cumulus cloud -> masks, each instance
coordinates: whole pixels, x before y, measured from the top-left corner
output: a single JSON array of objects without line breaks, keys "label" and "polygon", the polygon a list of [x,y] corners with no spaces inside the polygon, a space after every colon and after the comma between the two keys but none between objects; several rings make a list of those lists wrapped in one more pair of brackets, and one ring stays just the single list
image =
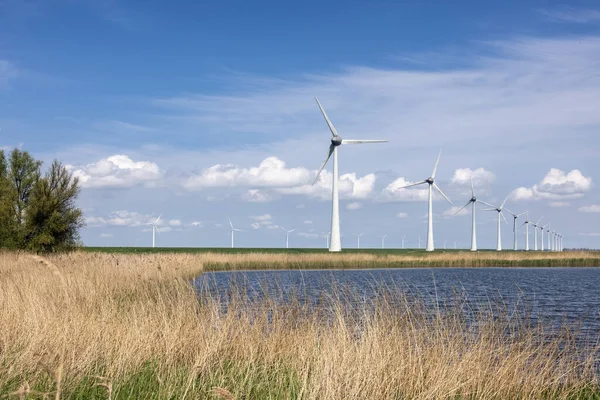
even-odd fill
[{"label": "cumulus cloud", "polygon": [[587,206],[583,206],[578,209],[580,212],[591,213],[600,213],[600,205],[589,205]]},{"label": "cumulus cloud", "polygon": [[408,213],[404,212],[399,212],[395,215],[399,218],[406,218],[408,217]]},{"label": "cumulus cloud", "polygon": [[[357,177],[356,173],[350,173],[339,176],[338,189],[340,198],[366,199],[372,193],[375,183],[377,177],[373,174],[368,174],[362,177]],[[304,185],[293,187],[275,189],[280,193],[288,195],[303,195],[324,200],[331,199],[331,190],[333,179],[333,175],[327,171],[324,170],[315,184],[308,183]]]},{"label": "cumulus cloud", "polygon": [[347,204],[346,208],[349,210],[356,210],[362,208],[362,203],[358,202],[352,202],[348,204]]},{"label": "cumulus cloud", "polygon": [[254,229],[268,228],[266,229],[277,229],[280,227],[274,224],[273,225],[272,216],[269,214],[262,214],[264,215],[252,216],[248,217],[253,220],[255,221],[250,225]]},{"label": "cumulus cloud", "polygon": [[573,23],[587,23],[600,21],[600,10],[594,9],[576,8],[563,6],[553,9],[540,10],[540,13],[545,16],[548,20],[556,22]]},{"label": "cumulus cloud", "polygon": [[462,168],[455,170],[454,174],[451,180],[452,183],[459,184],[470,184],[470,180],[473,180],[474,185],[484,185],[492,183],[495,179],[495,174],[481,167],[474,170],[467,168]]},{"label": "cumulus cloud", "polygon": [[179,219],[171,219],[168,223],[169,226],[176,227],[181,227],[183,224],[181,220]]},{"label": "cumulus cloud", "polygon": [[[114,226],[117,227],[136,227],[149,224],[155,221],[157,217],[155,216],[141,214],[137,212],[132,212],[123,210],[121,211],[115,211],[110,213],[106,216],[90,216],[85,218],[85,222],[88,227]],[[157,224],[159,226],[164,224],[164,220],[160,219]]]},{"label": "cumulus cloud", "polygon": [[[415,202],[428,201],[428,188],[426,184],[405,188],[405,186],[415,183],[416,182],[407,181],[404,177],[400,177],[384,188],[382,192],[381,200],[386,201],[392,201]],[[433,193],[433,200],[444,199],[434,188]]]},{"label": "cumulus cloud", "polygon": [[131,187],[142,184],[149,186],[156,185],[158,181],[162,178],[162,173],[159,168],[155,163],[147,161],[133,161],[128,155],[114,155],[90,164],[77,166],[73,165],[65,165],[73,174],[73,176],[79,178],[80,185],[84,188],[122,188]]},{"label": "cumulus cloud", "polygon": [[261,162],[257,167],[243,168],[233,164],[218,164],[204,170],[197,174],[185,178],[182,183],[183,187],[189,190],[196,190],[208,187],[251,186],[256,187],[286,187],[300,185],[307,183],[312,176],[314,179],[314,173],[304,167],[287,168],[285,162],[275,157],[268,157]]},{"label": "cumulus cloud", "polygon": [[249,189],[248,191],[241,195],[242,200],[250,202],[258,202],[256,203],[269,202],[278,199],[280,196],[268,191],[256,189]]},{"label": "cumulus cloud", "polygon": [[542,180],[539,184],[534,185],[530,188],[520,187],[514,190],[511,194],[511,198],[516,201],[523,200],[546,200],[561,201],[579,198],[591,189],[592,185],[592,179],[583,175],[579,170],[575,169],[567,173],[553,167]]},{"label": "cumulus cloud", "polygon": [[557,208],[567,207],[571,205],[570,204],[569,202],[561,201],[553,201],[548,204],[552,207]]},{"label": "cumulus cloud", "polygon": [[203,225],[204,224],[200,221],[195,221],[191,222],[191,225],[195,227],[202,227]]}]

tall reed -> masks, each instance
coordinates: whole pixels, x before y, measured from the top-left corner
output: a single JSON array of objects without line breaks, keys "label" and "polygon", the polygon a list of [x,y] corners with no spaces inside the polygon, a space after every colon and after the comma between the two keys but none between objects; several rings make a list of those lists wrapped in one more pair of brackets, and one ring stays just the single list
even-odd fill
[{"label": "tall reed", "polygon": [[0,391],[5,397],[54,398],[178,398],[196,399],[207,398],[394,399],[481,398],[575,398],[598,393],[598,376],[593,366],[597,359],[596,349],[577,345],[566,329],[561,335],[546,336],[542,327],[523,325],[522,320],[484,313],[474,324],[458,310],[433,311],[393,290],[383,292],[374,305],[348,307],[341,293],[331,293],[318,309],[295,302],[283,304],[271,298],[250,305],[242,294],[232,293],[226,308],[219,298],[199,298],[187,280],[204,269],[197,256],[183,254],[121,255],[75,253],[42,259],[26,254],[0,253]]}]

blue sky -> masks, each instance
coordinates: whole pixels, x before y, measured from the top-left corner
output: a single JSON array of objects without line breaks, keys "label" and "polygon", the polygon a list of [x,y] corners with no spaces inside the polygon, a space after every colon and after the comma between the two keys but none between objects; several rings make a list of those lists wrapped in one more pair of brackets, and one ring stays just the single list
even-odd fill
[{"label": "blue sky", "polygon": [[[330,215],[328,173],[313,188],[308,185],[327,151],[329,133],[312,97],[318,96],[344,138],[390,139],[387,145],[351,146],[341,149],[343,247],[355,246],[354,233],[365,232],[360,245],[377,247],[384,233],[390,246],[398,246],[404,233],[410,246],[426,235],[424,191],[397,189],[404,183],[427,178],[440,148],[444,148],[438,176],[439,183],[458,207],[468,201],[468,177],[474,175],[479,197],[496,204],[511,194],[507,206],[514,211],[529,211],[532,220],[542,216],[567,236],[566,246],[599,247],[600,194],[597,185],[600,115],[600,7],[593,1],[568,2],[388,1],[323,2],[149,2],[61,0],[35,1],[0,0],[0,148],[21,146],[47,162],[57,157],[69,166],[84,186],[80,201],[88,222],[82,238],[87,245],[150,245],[152,236],[144,224],[163,213],[163,230],[157,244],[167,246],[225,246],[229,244],[228,216],[243,230],[235,241],[241,246],[282,246],[286,236],[278,227],[297,228],[289,240],[294,247],[324,246]],[[449,218],[451,207],[439,199],[435,202],[437,246],[469,246],[469,215]],[[495,246],[494,214],[479,213],[479,246]],[[503,239],[505,248],[512,242],[511,226],[504,225]]]}]

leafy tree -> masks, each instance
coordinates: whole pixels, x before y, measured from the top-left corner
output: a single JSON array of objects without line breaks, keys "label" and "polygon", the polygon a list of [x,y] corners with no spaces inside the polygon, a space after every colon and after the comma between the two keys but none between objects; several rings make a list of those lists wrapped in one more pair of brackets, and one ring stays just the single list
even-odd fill
[{"label": "leafy tree", "polygon": [[8,177],[13,190],[17,220],[18,224],[22,225],[24,221],[24,213],[31,191],[38,180],[40,176],[40,169],[42,162],[34,160],[27,151],[22,151],[18,149],[14,149],[11,154],[9,161],[9,170]]}]

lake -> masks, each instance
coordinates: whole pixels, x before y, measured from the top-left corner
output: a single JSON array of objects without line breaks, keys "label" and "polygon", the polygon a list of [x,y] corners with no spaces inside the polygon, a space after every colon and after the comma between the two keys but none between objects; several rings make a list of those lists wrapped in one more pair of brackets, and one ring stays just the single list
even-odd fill
[{"label": "lake", "polygon": [[500,305],[508,312],[528,316],[532,322],[541,322],[552,327],[566,323],[581,329],[580,334],[597,336],[600,331],[600,268],[442,268],[438,269],[308,270],[279,270],[259,271],[207,272],[193,281],[200,295],[218,296],[226,302],[232,291],[243,292],[249,301],[259,301],[267,296],[283,303],[292,299],[309,304],[321,304],[334,293],[338,295],[351,294],[346,297],[352,305],[371,304],[383,291],[401,292],[410,298],[419,299],[434,309],[457,306],[471,313],[484,309],[498,309]]}]

